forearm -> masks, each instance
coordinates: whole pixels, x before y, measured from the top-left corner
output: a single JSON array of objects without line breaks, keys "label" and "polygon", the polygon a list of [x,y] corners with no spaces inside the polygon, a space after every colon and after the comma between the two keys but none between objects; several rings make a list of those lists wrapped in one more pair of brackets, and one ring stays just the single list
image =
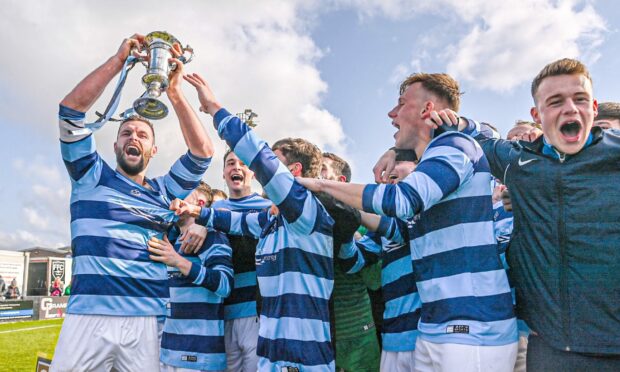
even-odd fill
[{"label": "forearm", "polygon": [[362,210],[362,198],[365,186],[362,184],[357,184],[340,182],[328,180],[320,180],[320,191],[324,192],[332,196],[336,199],[358,210]]},{"label": "forearm", "polygon": [[381,221],[381,217],[375,214],[373,214],[361,211],[361,224],[365,227],[370,231],[375,232],[378,228]]},{"label": "forearm", "polygon": [[214,147],[211,139],[206,132],[204,127],[196,114],[183,94],[180,90],[171,89],[167,93],[170,101],[178,118],[183,136],[186,144],[193,155],[205,158],[212,157],[214,151]]},{"label": "forearm", "polygon": [[179,259],[176,265],[176,267],[183,275],[187,277],[189,274],[191,270],[192,266],[192,262],[188,260],[181,256],[179,256]]},{"label": "forearm", "polygon": [[77,111],[86,112],[96,101],[109,83],[122,69],[124,62],[114,55],[99,67],[83,79],[61,102],[62,105]]}]

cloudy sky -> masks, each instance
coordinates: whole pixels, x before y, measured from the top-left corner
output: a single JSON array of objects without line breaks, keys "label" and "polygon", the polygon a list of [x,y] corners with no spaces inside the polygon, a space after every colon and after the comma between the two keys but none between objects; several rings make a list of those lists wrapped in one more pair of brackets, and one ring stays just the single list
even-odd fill
[{"label": "cloudy sky", "polygon": [[[371,182],[371,167],[384,150],[393,145],[393,130],[386,114],[396,102],[398,86],[402,78],[413,72],[448,72],[458,79],[464,92],[461,114],[496,124],[504,134],[516,119],[528,119],[531,102],[528,83],[546,63],[562,57],[576,57],[587,63],[592,72],[598,101],[619,101],[617,59],[620,54],[620,7],[615,1],[541,0],[458,0],[188,1],[107,1],[99,3],[63,0],[4,0],[0,14],[0,31],[3,35],[4,57],[0,62],[0,127],[5,136],[0,149],[0,249],[16,249],[35,246],[55,247],[69,245],[69,181],[60,156],[57,135],[57,104],[81,78],[116,52],[121,41],[136,32],[144,34],[156,30],[166,30],[196,50],[196,58],[186,69],[206,76],[219,99],[232,113],[251,108],[259,114],[258,134],[270,142],[286,136],[306,137],[326,150],[341,154],[352,163],[355,182]],[[159,152],[151,164],[149,176],[162,175],[185,148],[174,114],[156,124]],[[139,80],[145,70],[139,66],[130,73],[121,105],[124,109],[143,92]],[[96,134],[99,152],[114,165],[112,146],[116,130],[112,123]],[[214,186],[223,187],[221,175],[223,144],[216,140],[218,152],[205,180]],[[112,92],[107,90],[88,117],[94,120],[94,110],[103,111]],[[188,86],[184,92],[197,109],[198,105],[194,91]],[[215,137],[209,116],[199,114],[211,135]]]}]

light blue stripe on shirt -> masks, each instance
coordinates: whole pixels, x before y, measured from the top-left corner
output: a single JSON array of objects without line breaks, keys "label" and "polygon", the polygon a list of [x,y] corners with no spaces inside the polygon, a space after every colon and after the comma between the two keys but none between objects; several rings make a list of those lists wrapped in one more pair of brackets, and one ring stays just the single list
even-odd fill
[{"label": "light blue stripe on shirt", "polygon": [[303,319],[286,317],[274,318],[270,318],[260,315],[260,322],[261,326],[259,332],[259,336],[273,340],[280,339],[284,339],[304,341],[329,342],[329,323],[314,319]]},{"label": "light blue stripe on shirt", "polygon": [[201,287],[170,287],[170,296],[174,301],[176,303],[194,303],[198,302],[211,303],[218,303],[222,302],[222,297],[216,294],[205,288]]},{"label": "light blue stripe on shirt", "polygon": [[165,280],[167,277],[163,266],[159,265],[153,265],[152,262],[141,262],[133,260],[127,260],[115,258],[82,255],[76,256],[73,260],[73,275],[84,274],[107,275],[121,277],[130,277],[136,279],[154,279]]},{"label": "light blue stripe on shirt", "polygon": [[384,316],[383,314],[384,319],[395,318],[405,313],[402,309],[410,309],[414,310],[422,307],[422,302],[418,293],[414,291],[413,293],[409,293],[401,297],[387,301],[385,304]]},{"label": "light blue stripe on shirt", "polygon": [[[499,346],[517,342],[517,323],[513,317],[509,319],[491,322],[482,322],[470,320],[459,320],[438,324],[420,322],[417,327],[421,334],[418,336],[430,342],[441,343],[472,344],[472,335],[480,339],[479,344],[487,346]],[[447,328],[453,325],[469,326],[469,333],[447,333]]]},{"label": "light blue stripe on shirt", "polygon": [[185,319],[181,319],[167,318],[165,321],[165,331],[168,333],[172,333],[184,335],[201,336],[222,336],[224,333],[224,323],[220,320],[193,319],[189,322]]},{"label": "light blue stripe on shirt", "polygon": [[492,296],[498,294],[498,288],[509,288],[505,270],[501,269],[500,270],[479,272],[470,272],[444,277],[435,278],[418,282],[417,285],[422,301],[426,303],[452,298],[463,297],[479,297]]},{"label": "light blue stripe on shirt", "polygon": [[[472,223],[465,223],[447,227],[427,233],[420,237],[411,240],[412,250],[412,260],[418,260],[428,256],[450,251],[464,247],[471,247],[496,244],[493,231],[493,225],[492,220]],[[457,237],[460,239],[449,239],[452,237]]]},{"label": "light blue stripe on shirt", "polygon": [[320,278],[310,274],[305,274],[297,272],[285,272],[275,276],[263,277],[258,276],[258,279],[261,296],[266,297],[275,297],[287,294],[298,294],[307,295],[316,298],[329,299],[333,286],[333,280]]},{"label": "light blue stripe on shirt", "polygon": [[145,316],[145,314],[154,315],[166,315],[166,308],[167,298],[136,297],[124,296],[94,295],[79,294],[70,296],[67,308],[67,313],[81,314],[110,315],[110,309],[122,309],[124,316]]}]

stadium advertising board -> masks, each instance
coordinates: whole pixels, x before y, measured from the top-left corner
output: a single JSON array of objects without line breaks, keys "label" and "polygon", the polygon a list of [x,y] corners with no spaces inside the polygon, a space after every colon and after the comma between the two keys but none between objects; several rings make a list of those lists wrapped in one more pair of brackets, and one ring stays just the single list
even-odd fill
[{"label": "stadium advertising board", "polygon": [[48,319],[64,318],[67,305],[69,297],[44,297],[40,299],[39,312],[39,320]]},{"label": "stadium advertising board", "polygon": [[0,275],[4,281],[6,286],[8,287],[13,279],[16,279],[19,290],[23,294],[23,288],[25,260],[24,254],[21,252],[17,252],[0,250]]},{"label": "stadium advertising board", "polygon": [[33,300],[26,300],[24,301],[0,301],[0,321],[31,318],[33,317]]}]

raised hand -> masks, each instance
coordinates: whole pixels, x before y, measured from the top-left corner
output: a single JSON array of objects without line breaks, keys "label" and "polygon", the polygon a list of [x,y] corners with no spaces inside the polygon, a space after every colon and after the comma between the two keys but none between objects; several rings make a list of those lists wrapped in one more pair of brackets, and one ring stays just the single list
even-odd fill
[{"label": "raised hand", "polygon": [[128,38],[124,39],[117,52],[115,56],[122,62],[124,63],[128,56],[133,53],[134,56],[139,57],[144,57],[145,55],[140,53],[143,49],[145,36],[137,33]]},{"label": "raised hand", "polygon": [[392,173],[396,165],[396,153],[393,149],[388,149],[379,159],[373,168],[373,173],[375,178],[375,182],[380,183],[387,183],[389,175]]},{"label": "raised hand", "polygon": [[169,207],[170,210],[175,211],[175,214],[182,217],[198,217],[201,211],[201,207],[188,203],[181,199],[174,199],[171,203]]},{"label": "raised hand", "polygon": [[221,107],[209,85],[200,74],[195,73],[184,75],[184,79],[196,88],[198,95],[199,100],[201,104],[200,111],[211,114],[213,116]]}]

